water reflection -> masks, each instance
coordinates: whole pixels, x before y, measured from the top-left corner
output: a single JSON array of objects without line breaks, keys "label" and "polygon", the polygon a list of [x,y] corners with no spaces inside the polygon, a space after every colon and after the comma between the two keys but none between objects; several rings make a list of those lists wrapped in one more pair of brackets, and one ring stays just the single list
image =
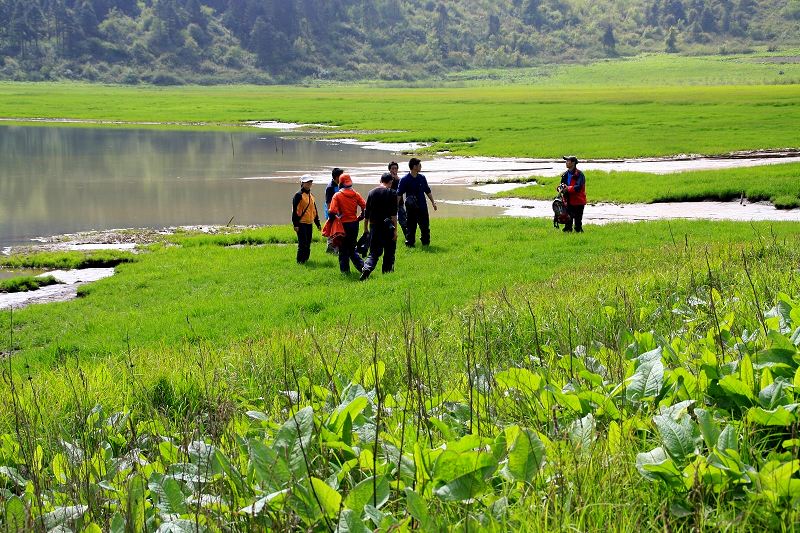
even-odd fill
[{"label": "water reflection", "polygon": [[[237,224],[288,224],[290,199],[298,185],[291,180],[245,180],[250,177],[279,177],[298,172],[315,172],[320,178],[313,187],[321,202],[326,179],[332,166],[351,167],[379,165],[392,159],[403,159],[399,154],[366,150],[353,146],[284,138],[264,131],[220,132],[137,130],[107,128],[0,126],[0,245],[19,244],[35,237],[95,229],[203,224],[226,224],[232,217]],[[464,198],[475,195],[462,188],[448,190],[439,196]],[[357,186],[365,194],[371,186]]]}]

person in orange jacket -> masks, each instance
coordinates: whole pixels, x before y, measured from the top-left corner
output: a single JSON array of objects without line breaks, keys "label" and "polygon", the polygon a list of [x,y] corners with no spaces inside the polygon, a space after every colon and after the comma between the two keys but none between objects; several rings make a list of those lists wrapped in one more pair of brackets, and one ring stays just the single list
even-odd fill
[{"label": "person in orange jacket", "polygon": [[312,239],[312,223],[319,229],[321,228],[316,204],[311,189],[313,182],[313,177],[306,175],[300,179],[301,183],[301,188],[295,195],[293,200],[292,223],[298,238],[298,247],[296,259],[298,264],[303,264],[310,258],[310,247]]},{"label": "person in orange jacket", "polygon": [[364,262],[356,250],[356,245],[358,238],[360,221],[363,219],[366,202],[358,192],[352,189],[352,180],[349,174],[342,174],[339,179],[340,190],[333,196],[329,209],[329,214],[340,218],[345,230],[345,237],[339,248],[339,266],[342,273],[349,274],[350,270],[349,264],[351,261],[359,273],[363,270]]}]

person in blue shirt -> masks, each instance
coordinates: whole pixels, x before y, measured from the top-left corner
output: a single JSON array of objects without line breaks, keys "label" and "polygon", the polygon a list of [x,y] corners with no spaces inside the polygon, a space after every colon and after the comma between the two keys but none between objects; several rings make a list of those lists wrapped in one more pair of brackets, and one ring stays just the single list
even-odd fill
[{"label": "person in blue shirt", "polygon": [[[339,178],[344,173],[343,169],[337,167],[332,170],[332,178],[325,190],[325,199],[324,212],[326,220],[329,218],[329,207],[335,193],[339,191]],[[332,238],[327,238],[327,245],[326,252],[334,255],[338,255],[338,249],[333,246]]]},{"label": "person in blue shirt", "polygon": [[421,160],[413,157],[408,163],[410,171],[400,180],[398,188],[398,203],[404,202],[407,216],[407,228],[405,244],[409,247],[415,247],[416,233],[418,225],[420,230],[420,241],[423,246],[428,246],[430,242],[430,230],[429,215],[425,196],[429,198],[434,211],[438,209],[425,175],[421,174]]}]

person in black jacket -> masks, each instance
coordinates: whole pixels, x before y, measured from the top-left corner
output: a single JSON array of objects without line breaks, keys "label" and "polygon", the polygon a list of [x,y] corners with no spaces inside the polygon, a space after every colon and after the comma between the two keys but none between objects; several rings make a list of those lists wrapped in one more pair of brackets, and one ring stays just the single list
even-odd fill
[{"label": "person in black jacket", "polygon": [[298,238],[298,247],[296,259],[298,264],[303,264],[310,258],[310,247],[312,239],[312,222],[319,230],[321,227],[316,204],[311,191],[313,180],[311,176],[306,175],[301,178],[301,188],[293,197],[292,223]]},{"label": "person in black jacket", "polygon": [[377,265],[379,258],[383,253],[382,273],[393,272],[396,249],[398,218],[398,200],[396,191],[392,189],[393,177],[391,173],[384,173],[381,177],[381,185],[370,191],[366,202],[365,217],[365,232],[369,231],[369,254],[364,263],[360,280],[366,280]]}]

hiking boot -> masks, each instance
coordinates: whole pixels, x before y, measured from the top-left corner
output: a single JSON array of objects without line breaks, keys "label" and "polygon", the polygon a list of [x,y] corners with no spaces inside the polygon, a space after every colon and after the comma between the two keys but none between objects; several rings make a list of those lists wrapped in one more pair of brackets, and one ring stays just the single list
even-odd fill
[{"label": "hiking boot", "polygon": [[368,279],[371,273],[371,271],[367,269],[364,269],[361,273],[360,278],[359,276],[359,281],[364,281]]}]

